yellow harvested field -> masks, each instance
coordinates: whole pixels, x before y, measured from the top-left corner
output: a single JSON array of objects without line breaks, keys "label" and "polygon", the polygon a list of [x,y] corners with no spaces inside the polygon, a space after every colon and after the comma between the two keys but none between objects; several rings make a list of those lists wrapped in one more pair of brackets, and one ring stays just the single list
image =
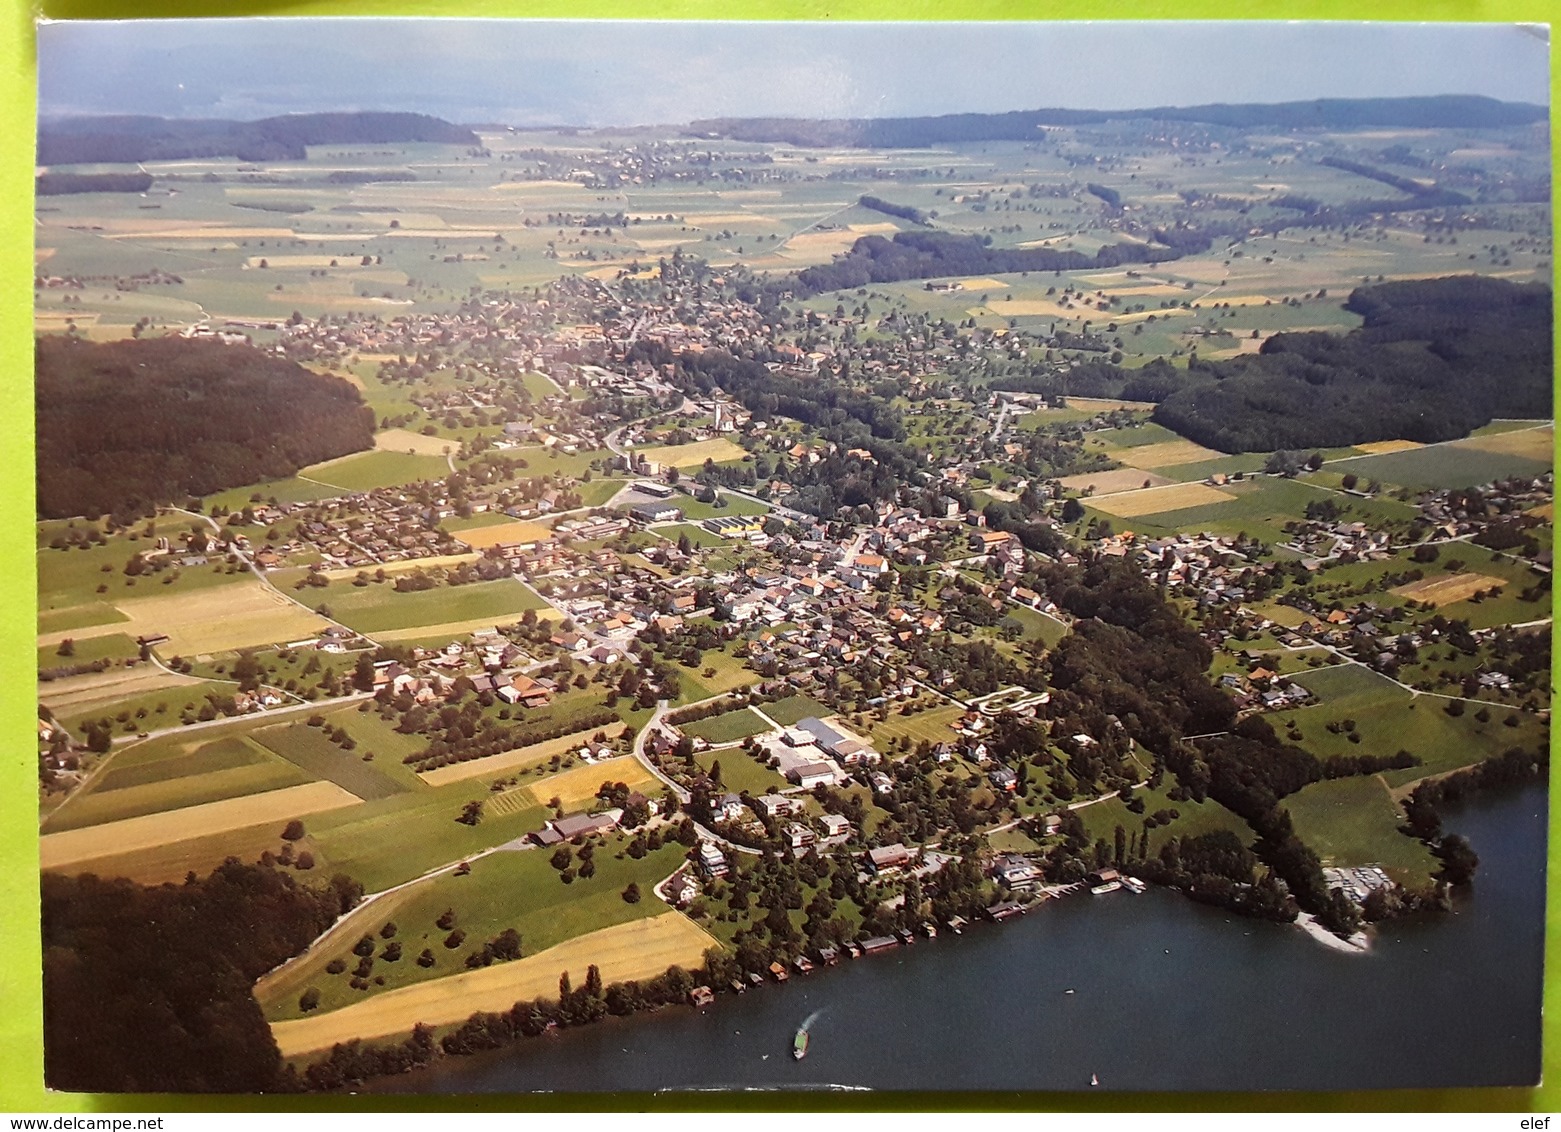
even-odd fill
[{"label": "yellow harvested field", "polygon": [[707,459],[718,462],[739,460],[747,455],[746,451],[729,439],[718,438],[683,445],[663,446],[640,450],[639,454],[645,459],[664,465],[671,465],[683,469],[700,469]]},{"label": "yellow harvested field", "polygon": [[[499,774],[512,770],[527,767],[558,754],[579,749],[597,729],[591,729],[520,747],[485,758],[454,764],[418,774],[424,783],[434,787],[491,774]],[[586,797],[593,797],[602,780],[598,778]]]},{"label": "yellow harvested field", "polygon": [[[83,868],[102,877],[123,877],[148,885],[182,882],[191,871],[202,877],[230,856],[245,861],[256,861],[266,849],[274,853],[281,847],[280,828],[273,820],[236,830],[92,858]],[[320,862],[322,854],[309,838],[295,844],[295,850],[308,848]]]},{"label": "yellow harvested field", "polygon": [[1092,318],[1098,314],[1090,308],[1064,308],[1052,300],[1017,299],[996,302],[983,306],[971,308],[966,313],[972,317],[994,316],[1009,317],[1020,317],[1035,316],[1062,319]]},{"label": "yellow harvested field", "polygon": [[779,223],[774,217],[748,212],[728,212],[724,213],[691,213],[681,217],[684,223],[693,226],[702,226],[738,224],[754,221],[770,224]]},{"label": "yellow harvested field", "polygon": [[1524,513],[1543,520],[1547,522],[1553,522],[1554,516],[1554,503],[1548,503],[1532,508]]},{"label": "yellow harvested field", "polygon": [[1439,606],[1466,600],[1474,594],[1492,588],[1504,588],[1510,583],[1504,578],[1470,573],[1459,573],[1428,578],[1394,588],[1391,592],[1406,598]]},{"label": "yellow harvested field", "polygon": [[585,188],[583,184],[573,181],[551,180],[520,181],[516,180],[499,183],[491,187],[493,191],[504,192],[532,192],[546,190],[568,189],[578,193],[583,192]]},{"label": "yellow harvested field", "polygon": [[62,869],[97,858],[125,854],[271,822],[278,823],[360,803],[361,799],[333,783],[322,781],[87,827],[44,835],[40,839],[40,864],[43,869]]},{"label": "yellow harvested field", "polygon": [[675,964],[690,968],[698,966],[706,950],[721,944],[678,912],[603,928],[521,959],[389,991],[330,1013],[272,1024],[272,1033],[283,1056],[293,1057],[355,1039],[372,1040],[411,1031],[419,1022],[435,1026],[462,1022],[476,1011],[508,1011],[517,1001],[556,996],[561,973],[569,971],[573,985],[582,985],[588,965],[596,964],[604,984],[653,977]]},{"label": "yellow harvested field", "polygon": [[1091,501],[1092,506],[1107,513],[1126,518],[1206,505],[1234,500],[1235,496],[1221,491],[1202,483],[1189,483],[1122,493]]},{"label": "yellow harvested field", "polygon": [[37,643],[39,648],[57,645],[66,638],[78,640],[115,633],[123,631],[125,622],[120,621],[72,629],[51,631],[38,634]]},{"label": "yellow harvested field", "polygon": [[1354,446],[1362,452],[1374,455],[1378,455],[1413,450],[1424,446],[1420,443],[1401,439],[1362,443]]},{"label": "yellow harvested field", "polygon": [[1121,450],[1117,454],[1117,458],[1129,461],[1136,467],[1153,469],[1220,458],[1224,454],[1184,439],[1180,439]]},{"label": "yellow harvested field", "polygon": [[1463,447],[1550,462],[1554,456],[1554,429],[1550,424],[1542,427],[1525,429],[1472,438],[1455,442],[1453,447]]},{"label": "yellow harvested field", "polygon": [[125,222],[115,225],[123,230],[104,234],[109,239],[178,239],[201,240],[267,238],[291,239],[296,236],[292,228],[270,228],[256,227],[250,228],[215,226],[171,228],[126,229]]},{"label": "yellow harvested field", "polygon": [[403,452],[411,451],[418,454],[440,456],[448,451],[453,452],[459,445],[457,441],[445,438],[427,436],[404,429],[386,429],[374,436],[374,446],[376,450]]},{"label": "yellow harvested field", "polygon": [[130,668],[112,668],[102,672],[51,681],[39,684],[39,699],[55,713],[71,714],[99,703],[109,703],[162,689],[204,683],[201,679],[168,672],[149,664]]},{"label": "yellow harvested field", "polygon": [[322,572],[324,576],[332,580],[356,578],[359,573],[366,573],[372,577],[380,570],[391,576],[419,569],[427,570],[435,568],[456,566],[479,561],[480,555],[476,553],[464,553],[460,554],[433,556],[377,565],[371,569],[354,567],[346,567]]},{"label": "yellow harvested field", "polygon": [[260,268],[263,262],[269,268],[358,268],[362,262],[359,258],[351,256],[335,257],[325,254],[282,254],[269,256],[251,256],[245,262],[249,268]]},{"label": "yellow harvested field", "polygon": [[542,540],[552,537],[551,529],[539,523],[524,521],[516,521],[491,526],[479,527],[457,532],[455,537],[475,549],[480,550],[503,543],[517,543]]},{"label": "yellow harvested field", "polygon": [[656,789],[660,782],[633,756],[622,757],[577,767],[549,777],[531,785],[529,789],[538,804],[545,804],[556,796],[566,813],[596,799],[597,791],[604,782],[623,782],[632,789]]},{"label": "yellow harvested field", "polygon": [[970,279],[956,280],[962,289],[968,291],[1000,289],[1007,288],[1010,284],[988,277]]},{"label": "yellow harvested field", "polygon": [[130,619],[111,628],[134,637],[164,632],[171,639],[163,647],[167,653],[190,656],[301,639],[322,631],[330,622],[297,605],[257,580],[231,583],[189,593],[122,601],[116,605]]},{"label": "yellow harvested field", "polygon": [[1059,482],[1065,489],[1086,492],[1093,488],[1092,494],[1096,497],[1142,489],[1146,485],[1156,487],[1174,482],[1168,478],[1144,469],[1130,466],[1107,471],[1081,474],[1062,478]]}]

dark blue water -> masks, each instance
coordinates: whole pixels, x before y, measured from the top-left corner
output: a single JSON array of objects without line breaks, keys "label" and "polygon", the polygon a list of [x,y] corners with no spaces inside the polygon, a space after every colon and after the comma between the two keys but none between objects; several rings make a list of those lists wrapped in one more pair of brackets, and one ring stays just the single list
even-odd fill
[{"label": "dark blue water", "polygon": [[[1291,927],[1235,919],[1164,891],[1059,900],[1005,925],[984,925],[736,996],[723,996],[702,1012],[681,1008],[594,1025],[378,1083],[377,1090],[425,1093],[838,1087],[909,1090],[1047,1090],[1087,1088],[1096,1074],[1102,1089],[1150,1090],[1344,1089],[1532,1084],[1539,1074],[1546,836],[1545,792],[1536,786],[1483,798],[1447,815],[1447,826],[1468,836],[1483,861],[1474,890],[1448,915],[1397,924],[1379,932],[1369,955],[1339,954]],[[789,1057],[794,1030],[813,1013],[811,1052],[800,1064]]]}]

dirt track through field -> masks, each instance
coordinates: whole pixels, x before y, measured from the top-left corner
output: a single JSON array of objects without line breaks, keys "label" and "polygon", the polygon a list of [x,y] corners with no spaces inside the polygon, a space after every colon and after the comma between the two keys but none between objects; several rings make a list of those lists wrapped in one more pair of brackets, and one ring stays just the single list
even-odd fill
[{"label": "dirt track through field", "polygon": [[656,976],[672,965],[697,966],[707,948],[720,946],[714,938],[675,911],[595,931],[521,959],[389,991],[326,1014],[272,1023],[272,1033],[284,1057],[293,1057],[355,1039],[371,1040],[408,1032],[420,1022],[436,1026],[462,1022],[476,1011],[507,1011],[518,1001],[556,997],[561,973],[567,971],[576,987],[584,983],[588,966],[595,963],[605,984]]},{"label": "dirt track through field", "polygon": [[40,864],[43,869],[63,869],[92,859],[133,852],[198,837],[240,829],[274,820],[279,831],[288,820],[357,804],[362,800],[331,782],[316,782],[298,786],[45,835],[40,838]]}]

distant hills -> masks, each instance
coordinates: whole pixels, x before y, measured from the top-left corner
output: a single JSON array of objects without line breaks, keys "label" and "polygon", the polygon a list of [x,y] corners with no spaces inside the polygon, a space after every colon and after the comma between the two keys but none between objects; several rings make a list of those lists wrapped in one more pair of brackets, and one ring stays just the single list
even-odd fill
[{"label": "distant hills", "polygon": [[1269,104],[1212,104],[1190,107],[1162,107],[1107,111],[1054,108],[989,114],[971,113],[924,117],[865,119],[724,118],[693,121],[688,127],[689,134],[759,142],[782,142],[802,146],[916,147],[960,141],[1031,140],[1046,126],[1075,126],[1134,120],[1176,121],[1237,128],[1272,127],[1288,129],[1380,127],[1397,128],[1485,128],[1526,125],[1547,120],[1548,107],[1505,102],[1481,96],[1448,95],[1398,98],[1325,99]]},{"label": "distant hills", "polygon": [[346,112],[285,115],[247,122],[222,119],[173,119],[145,116],[92,116],[42,120],[39,125],[38,158],[39,164],[122,163],[207,157],[232,157],[245,161],[296,160],[304,158],[309,145],[426,142],[473,146],[481,143],[471,130],[428,115],[384,112]]}]

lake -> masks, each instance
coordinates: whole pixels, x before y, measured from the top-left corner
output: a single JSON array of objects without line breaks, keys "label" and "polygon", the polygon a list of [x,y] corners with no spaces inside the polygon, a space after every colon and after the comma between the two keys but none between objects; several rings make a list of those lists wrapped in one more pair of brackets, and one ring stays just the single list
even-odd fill
[{"label": "lake", "polygon": [[[1059,899],[1003,925],[984,924],[750,992],[721,998],[701,1012],[683,1008],[604,1022],[370,1084],[373,1091],[431,1093],[698,1089],[1087,1090],[1093,1074],[1102,1090],[1200,1090],[1410,1088],[1534,1083],[1539,1075],[1546,838],[1546,790],[1531,786],[1478,799],[1446,813],[1446,827],[1468,837],[1482,860],[1473,891],[1459,898],[1454,913],[1388,925],[1366,955],[1338,954],[1291,926],[1241,920],[1163,890]],[[793,1034],[810,1015],[811,1052],[799,1063],[790,1057]]]}]

